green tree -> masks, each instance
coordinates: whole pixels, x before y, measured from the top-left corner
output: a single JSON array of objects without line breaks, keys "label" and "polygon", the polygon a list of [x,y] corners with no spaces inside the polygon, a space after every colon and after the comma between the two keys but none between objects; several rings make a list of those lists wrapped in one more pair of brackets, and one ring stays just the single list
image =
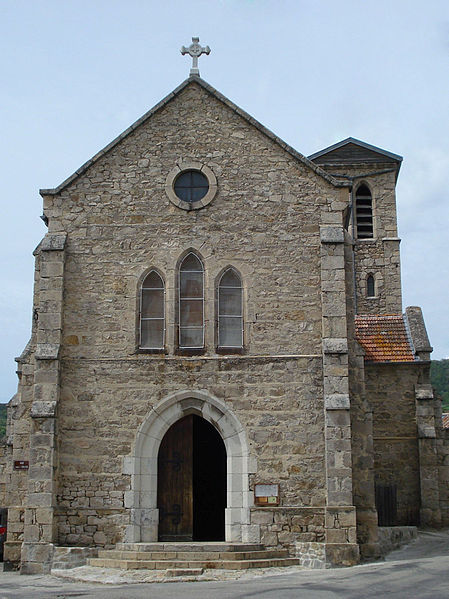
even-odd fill
[{"label": "green tree", "polygon": [[6,433],[6,412],[7,404],[0,404],[0,440]]},{"label": "green tree", "polygon": [[433,360],[431,364],[431,382],[437,393],[441,397],[442,401],[443,411],[449,411],[449,359],[445,359],[441,360]]}]

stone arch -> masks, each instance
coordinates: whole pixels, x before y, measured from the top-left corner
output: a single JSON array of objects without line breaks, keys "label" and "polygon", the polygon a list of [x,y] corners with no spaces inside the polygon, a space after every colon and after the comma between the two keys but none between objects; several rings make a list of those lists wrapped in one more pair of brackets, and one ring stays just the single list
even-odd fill
[{"label": "stone arch", "polygon": [[232,411],[224,402],[203,390],[176,392],[166,397],[151,409],[138,429],[132,453],[124,458],[124,474],[131,474],[131,490],[125,493],[125,508],[130,509],[130,524],[126,527],[125,542],[156,542],[158,538],[159,511],[157,507],[157,468],[159,446],[165,434],[172,425],[185,416],[192,414],[202,417],[212,424],[221,436],[225,445],[227,457],[227,504],[225,512],[225,538],[227,542],[258,542],[260,537],[259,526],[250,525],[250,507],[253,503],[253,498],[249,488],[249,473],[255,470],[250,459],[246,435],[242,425]]}]

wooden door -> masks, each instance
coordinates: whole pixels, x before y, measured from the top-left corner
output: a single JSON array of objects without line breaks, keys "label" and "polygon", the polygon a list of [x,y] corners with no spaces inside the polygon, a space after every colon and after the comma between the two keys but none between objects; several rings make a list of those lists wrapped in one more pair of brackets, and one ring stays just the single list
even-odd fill
[{"label": "wooden door", "polygon": [[158,456],[158,497],[159,519],[159,541],[193,541],[193,416],[184,417],[169,428],[161,443]]}]

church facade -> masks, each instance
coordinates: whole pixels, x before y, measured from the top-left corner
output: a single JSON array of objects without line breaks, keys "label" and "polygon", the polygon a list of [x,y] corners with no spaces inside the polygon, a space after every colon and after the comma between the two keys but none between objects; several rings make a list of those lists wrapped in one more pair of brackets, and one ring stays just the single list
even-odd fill
[{"label": "church facade", "polygon": [[300,557],[316,552],[325,564],[348,565],[379,555],[378,525],[449,525],[445,452],[449,452],[441,427],[441,409],[429,381],[430,348],[420,308],[402,309],[395,189],[402,158],[351,138],[305,158],[194,74],[56,189],[41,189],[48,232],[35,251],[36,262],[32,336],[18,362],[19,390],[10,403],[1,492],[8,515],[7,560],[20,563],[24,574],[50,570],[55,546],[112,547],[121,542],[220,541],[254,543],[283,548]]}]

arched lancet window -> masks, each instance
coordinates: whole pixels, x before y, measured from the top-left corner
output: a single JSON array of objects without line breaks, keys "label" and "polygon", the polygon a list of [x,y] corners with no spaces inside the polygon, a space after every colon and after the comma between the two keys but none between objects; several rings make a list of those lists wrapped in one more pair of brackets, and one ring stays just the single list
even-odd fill
[{"label": "arched lancet window", "polygon": [[148,273],[142,284],[140,299],[140,347],[143,349],[163,349],[165,341],[165,286],[162,278],[154,269]]},{"label": "arched lancet window", "polygon": [[218,287],[218,346],[221,348],[239,348],[243,347],[243,319],[242,282],[240,276],[233,268],[229,268],[223,274],[220,279]]},{"label": "arched lancet window", "polygon": [[204,269],[201,260],[193,253],[189,253],[182,261],[179,268],[179,280],[178,284],[179,304],[179,348],[200,349],[204,347]]},{"label": "arched lancet window", "polygon": [[371,193],[367,185],[363,184],[358,187],[356,194],[356,220],[357,238],[360,239],[373,238],[373,221],[372,198]]},{"label": "arched lancet window", "polygon": [[367,293],[367,297],[375,297],[375,280],[373,275],[369,274],[367,278],[367,283],[366,281],[367,290],[366,288]]}]

